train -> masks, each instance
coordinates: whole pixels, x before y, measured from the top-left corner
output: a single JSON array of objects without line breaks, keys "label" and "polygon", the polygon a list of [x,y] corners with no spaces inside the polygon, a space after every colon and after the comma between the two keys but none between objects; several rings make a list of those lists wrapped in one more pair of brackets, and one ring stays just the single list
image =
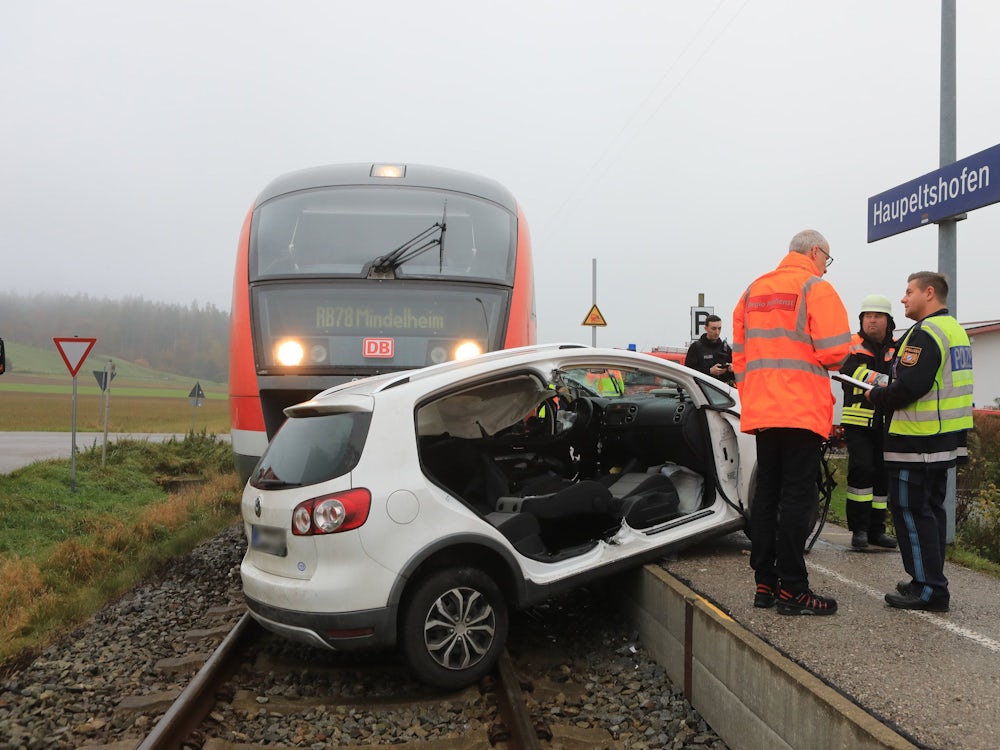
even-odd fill
[{"label": "train", "polygon": [[284,419],[284,409],[333,386],[359,378],[415,368],[490,351],[537,343],[531,236],[521,207],[511,192],[494,179],[448,168],[404,163],[354,163],[314,167],[281,175],[266,185],[248,211],[238,240],[231,309],[229,391],[232,443],[237,470],[245,481]]}]

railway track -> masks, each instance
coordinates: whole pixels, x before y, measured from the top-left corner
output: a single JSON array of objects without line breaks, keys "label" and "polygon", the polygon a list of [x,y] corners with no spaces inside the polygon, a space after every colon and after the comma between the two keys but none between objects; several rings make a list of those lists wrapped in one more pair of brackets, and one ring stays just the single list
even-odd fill
[{"label": "railway track", "polygon": [[[431,707],[443,707],[453,715],[451,723],[458,730],[433,740],[418,722],[412,725],[412,740],[385,742],[397,748],[428,748],[428,741],[436,741],[440,747],[483,748],[497,747],[509,750],[540,750],[544,748],[613,748],[618,746],[606,731],[595,732],[587,739],[580,730],[553,727],[543,704],[532,696],[534,685],[530,671],[538,666],[530,660],[517,666],[507,651],[503,654],[496,669],[477,686],[453,693],[438,693],[413,682],[403,675],[401,669],[378,660],[362,661],[347,658],[344,665],[302,665],[293,659],[283,666],[271,660],[262,644],[271,638],[245,613],[137,748],[141,750],[174,750],[182,748],[221,750],[232,747],[230,738],[243,739],[240,724],[254,715],[300,715],[301,721],[283,722],[285,729],[274,731],[268,741],[310,746],[333,739],[317,730],[311,738],[304,727],[318,711],[344,714],[373,713],[419,716]],[[257,695],[261,680],[282,670],[297,671],[315,681],[314,690],[325,694],[311,698],[300,693],[310,693],[309,682],[299,682],[300,696],[274,699]],[[356,689],[368,676],[399,672],[390,690],[374,697]],[[342,679],[343,692],[324,692]],[[555,703],[565,703],[565,692],[551,697]],[[377,733],[378,720],[369,725]],[[383,744],[366,740],[365,746]]]}]

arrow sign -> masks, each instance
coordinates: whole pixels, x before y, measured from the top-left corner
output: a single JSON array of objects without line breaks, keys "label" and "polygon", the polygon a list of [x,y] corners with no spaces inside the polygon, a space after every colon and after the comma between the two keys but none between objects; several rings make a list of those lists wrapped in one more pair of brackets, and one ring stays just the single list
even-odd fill
[{"label": "arrow sign", "polygon": [[76,377],[83,363],[96,343],[97,338],[61,337],[55,337],[53,340],[72,377]]}]

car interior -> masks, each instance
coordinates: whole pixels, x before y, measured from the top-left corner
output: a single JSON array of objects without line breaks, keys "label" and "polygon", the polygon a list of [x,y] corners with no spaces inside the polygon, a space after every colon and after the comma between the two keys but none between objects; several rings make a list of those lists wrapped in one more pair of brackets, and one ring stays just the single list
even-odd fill
[{"label": "car interior", "polygon": [[704,417],[679,383],[644,373],[586,369],[554,372],[547,381],[532,373],[511,375],[473,385],[421,404],[416,415],[420,459],[426,476],[498,528],[522,555],[552,562],[584,553],[603,540],[611,544],[625,526],[651,535],[681,523],[713,504],[715,497],[715,469]]}]

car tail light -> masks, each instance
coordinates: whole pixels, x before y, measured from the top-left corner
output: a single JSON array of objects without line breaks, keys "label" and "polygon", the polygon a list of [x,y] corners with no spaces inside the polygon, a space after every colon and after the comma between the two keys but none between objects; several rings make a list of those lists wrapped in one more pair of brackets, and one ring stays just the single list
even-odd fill
[{"label": "car tail light", "polygon": [[296,506],[292,515],[292,533],[297,536],[322,535],[351,530],[359,527],[365,523],[369,513],[371,502],[370,492],[364,488],[357,488],[304,501]]}]

